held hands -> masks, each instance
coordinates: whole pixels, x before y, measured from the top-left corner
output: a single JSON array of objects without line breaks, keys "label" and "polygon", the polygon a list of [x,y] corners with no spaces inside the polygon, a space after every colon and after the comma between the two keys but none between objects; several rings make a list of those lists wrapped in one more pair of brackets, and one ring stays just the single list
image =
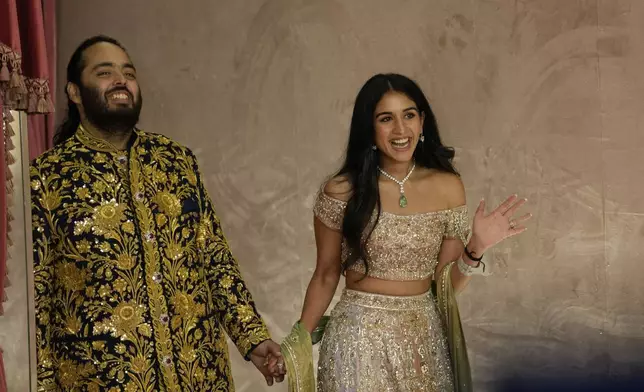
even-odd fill
[{"label": "held hands", "polygon": [[284,380],[285,371],[284,362],[279,345],[271,340],[266,340],[260,344],[251,352],[250,359],[257,369],[261,372],[269,386],[272,386],[274,381],[281,382]]},{"label": "held hands", "polygon": [[532,214],[528,213],[518,218],[514,218],[514,215],[517,211],[528,199],[519,199],[517,195],[512,195],[488,215],[485,211],[485,200],[481,201],[475,213],[472,230],[472,237],[470,243],[472,247],[471,251],[479,255],[505,239],[524,232],[526,228],[523,224],[531,218]]}]

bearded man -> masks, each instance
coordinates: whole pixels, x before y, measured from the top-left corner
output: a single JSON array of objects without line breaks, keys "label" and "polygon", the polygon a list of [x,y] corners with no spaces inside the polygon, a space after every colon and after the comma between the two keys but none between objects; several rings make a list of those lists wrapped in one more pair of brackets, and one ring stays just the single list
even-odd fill
[{"label": "bearded man", "polygon": [[38,376],[38,391],[233,391],[225,333],[232,339],[242,355],[259,369],[269,383],[283,380],[284,372],[279,346],[273,342],[244,282],[227,243],[191,151],[166,137],[136,129],[142,104],[136,69],[122,45],[111,37],[97,36],[84,41],[73,54],[67,69],[68,116],[56,134],[54,148],[37,158],[30,167],[36,299]]}]

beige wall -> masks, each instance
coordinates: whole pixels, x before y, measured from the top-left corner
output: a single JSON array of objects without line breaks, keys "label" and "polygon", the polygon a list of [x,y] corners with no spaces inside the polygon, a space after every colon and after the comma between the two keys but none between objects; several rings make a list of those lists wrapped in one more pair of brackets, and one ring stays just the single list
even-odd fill
[{"label": "beige wall", "polygon": [[[276,338],[281,339],[299,315],[303,295],[315,262],[310,207],[319,182],[338,165],[346,140],[353,98],[364,81],[375,72],[396,71],[417,79],[431,99],[447,143],[455,146],[472,208],[482,196],[495,203],[513,191],[526,195],[536,216],[527,234],[500,247],[489,257],[494,276],[474,281],[460,300],[478,391],[501,390],[493,385],[514,376],[539,378],[626,375],[644,370],[644,272],[643,121],[644,78],[641,70],[644,57],[644,2],[635,0],[404,0],[319,1],[285,0],[188,1],[68,0],[59,2],[59,70],[63,73],[71,52],[81,40],[95,33],[111,34],[126,44],[137,66],[144,89],[143,128],[171,136],[194,149],[240,266]],[[238,391],[261,391],[261,378],[235,353],[232,358]]]}]

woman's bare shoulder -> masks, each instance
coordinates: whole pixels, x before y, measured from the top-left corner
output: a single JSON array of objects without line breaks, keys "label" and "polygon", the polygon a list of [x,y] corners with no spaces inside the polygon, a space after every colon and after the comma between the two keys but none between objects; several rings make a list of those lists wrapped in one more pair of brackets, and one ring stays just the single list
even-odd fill
[{"label": "woman's bare shoulder", "polygon": [[427,190],[433,192],[439,191],[438,192],[447,208],[453,208],[465,204],[465,192],[464,185],[459,175],[452,173],[434,169],[423,169],[422,176],[422,180]]}]

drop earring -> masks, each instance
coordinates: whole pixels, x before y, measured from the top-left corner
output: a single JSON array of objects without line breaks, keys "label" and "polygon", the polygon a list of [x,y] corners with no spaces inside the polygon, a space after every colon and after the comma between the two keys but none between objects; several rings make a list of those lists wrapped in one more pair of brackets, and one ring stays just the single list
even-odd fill
[{"label": "drop earring", "polygon": [[372,146],[372,150],[375,150],[373,151],[377,150],[377,146],[375,144]]},{"label": "drop earring", "polygon": [[420,142],[424,142],[425,139],[423,134],[422,136],[421,134],[420,138]]}]

